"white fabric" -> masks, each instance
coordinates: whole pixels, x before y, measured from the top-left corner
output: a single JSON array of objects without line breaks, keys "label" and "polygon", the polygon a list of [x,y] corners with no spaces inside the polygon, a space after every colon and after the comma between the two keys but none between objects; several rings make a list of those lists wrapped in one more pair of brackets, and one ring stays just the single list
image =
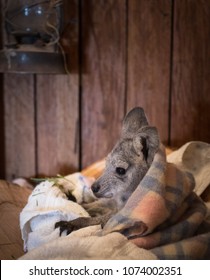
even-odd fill
[{"label": "white fabric", "polygon": [[130,260],[134,259],[139,260],[143,260],[158,259],[155,255],[148,250],[143,249],[136,246],[120,233],[111,233],[105,236],[100,236],[100,226],[92,226],[90,227],[84,228],[74,232],[67,236],[63,237],[57,239],[47,243],[42,246],[32,250],[20,258],[22,260],[33,260],[37,259],[42,260],[64,260],[68,259],[75,260],[82,260],[86,259],[91,260],[108,260],[112,259],[119,260]]},{"label": "white fabric", "polygon": [[181,148],[175,151],[167,156],[167,161],[175,164],[180,167],[180,169],[187,171],[193,174],[193,175],[195,179],[195,191],[197,195],[201,195],[206,188],[208,187],[210,180],[210,144],[204,142],[198,141],[191,141],[182,146]]},{"label": "white fabric", "polygon": [[[20,215],[20,224],[21,232],[24,243],[24,250],[28,251],[43,244],[59,237],[59,228],[55,229],[55,223],[62,220],[67,221],[75,219],[79,217],[86,217],[90,215],[79,204],[83,202],[90,202],[94,200],[90,187],[94,179],[85,177],[78,173],[76,173],[60,179],[56,179],[56,184],[52,181],[44,181],[37,185],[29,197],[27,205],[25,206]],[[77,203],[67,199],[67,195],[69,191],[76,199]]]},{"label": "white fabric", "polygon": [[[140,259],[156,259],[156,256],[149,251],[139,248],[129,241],[122,235],[118,233],[111,233],[104,236],[100,236],[100,226],[87,227],[72,233],[70,235],[57,238],[59,234],[58,228],[56,234],[54,230],[53,231],[55,222],[62,219],[65,220],[72,219],[74,215],[88,215],[81,207],[70,201],[67,201],[62,191],[52,186],[50,182],[45,182],[50,190],[55,192],[52,199],[49,199],[50,191],[48,190],[42,198],[40,193],[40,200],[45,207],[38,207],[37,202],[36,191],[28,204],[23,210],[21,214],[21,227],[22,233],[25,243],[25,248],[29,250],[33,247],[37,247],[20,258],[23,259]],[[201,194],[209,184],[210,178],[210,145],[202,142],[189,142],[178,150],[167,157],[168,162],[173,162],[182,168],[194,174],[197,188],[196,193]],[[78,180],[73,180],[75,184],[73,190],[78,202],[83,200],[82,193],[87,201],[93,199],[89,191],[89,187],[81,187]],[[30,243],[30,239],[33,240],[33,246]],[[42,247],[38,245],[45,243]],[[47,203],[51,201],[53,205]],[[42,187],[39,192],[43,191]],[[37,219],[33,220],[34,216]],[[38,241],[35,245],[35,240]],[[49,228],[45,227],[47,224]]]}]

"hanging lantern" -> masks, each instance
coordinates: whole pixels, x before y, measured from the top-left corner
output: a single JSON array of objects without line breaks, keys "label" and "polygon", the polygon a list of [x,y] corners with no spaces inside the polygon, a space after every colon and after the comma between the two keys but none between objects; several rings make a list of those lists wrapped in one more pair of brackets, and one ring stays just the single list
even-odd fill
[{"label": "hanging lantern", "polygon": [[36,0],[6,0],[1,1],[2,9],[2,49],[0,55],[0,72],[6,72],[43,73],[64,73],[66,68],[64,64],[65,62],[65,54],[60,42],[60,35],[65,25],[63,18],[63,11],[64,9],[62,0],[50,0],[46,1]]}]

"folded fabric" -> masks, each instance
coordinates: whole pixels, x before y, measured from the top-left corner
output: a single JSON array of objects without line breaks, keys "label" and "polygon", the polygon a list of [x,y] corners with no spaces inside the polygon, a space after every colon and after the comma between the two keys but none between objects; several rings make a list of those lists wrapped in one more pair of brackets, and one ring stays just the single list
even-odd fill
[{"label": "folded fabric", "polygon": [[[80,173],[76,173],[54,180],[46,180],[37,185],[29,197],[27,205],[25,206],[20,215],[20,224],[21,232],[24,243],[24,250],[28,251],[45,243],[58,238],[60,233],[58,228],[55,229],[55,223],[63,220],[67,221],[75,219],[79,217],[85,217],[89,216],[88,214],[80,204],[83,202],[90,202],[95,199],[90,188],[91,185],[94,179],[85,177]],[[76,203],[68,199],[69,192],[76,199]]]},{"label": "folded fabric", "polygon": [[[147,173],[127,202],[123,209],[122,209],[108,221],[103,230],[96,226],[82,229],[66,236],[49,241],[24,255],[21,259],[157,259],[210,259],[210,214],[205,203],[201,200],[199,196],[210,183],[210,156],[209,158],[210,144],[199,142],[190,142],[170,156],[167,163],[164,146],[160,146],[159,150],[156,154],[152,164]],[[40,225],[40,230],[42,230],[41,222]]]},{"label": "folded fabric", "polygon": [[[108,221],[103,230],[104,235],[113,232],[119,232],[123,234],[135,244],[142,248],[149,249],[162,259],[168,259],[173,258],[181,259],[206,258],[210,257],[210,225],[206,218],[207,209],[204,203],[193,191],[195,187],[195,180],[192,174],[187,171],[186,168],[180,169],[174,164],[166,161],[164,147],[161,145],[159,150],[155,156],[152,164],[147,173],[122,210],[115,215]],[[200,230],[203,234],[199,235]]]},{"label": "folded fabric", "polygon": [[201,195],[210,183],[210,144],[204,142],[198,141],[191,141],[182,146],[181,148],[176,151],[175,151],[167,156],[167,161],[176,164],[176,166],[180,168],[181,170],[189,172],[194,176],[195,180],[195,186],[194,191],[195,191],[197,195]]},{"label": "folded fabric", "polygon": [[63,260],[85,260],[83,259],[92,260],[108,260],[112,259],[119,260],[134,259],[139,260],[158,259],[155,255],[147,250],[139,248],[130,242],[122,235],[118,233],[111,233],[105,236],[97,236],[98,231],[100,230],[100,226],[91,226],[74,232],[67,236],[56,239],[32,250],[27,253],[20,258],[22,260],[56,260],[54,259]]}]

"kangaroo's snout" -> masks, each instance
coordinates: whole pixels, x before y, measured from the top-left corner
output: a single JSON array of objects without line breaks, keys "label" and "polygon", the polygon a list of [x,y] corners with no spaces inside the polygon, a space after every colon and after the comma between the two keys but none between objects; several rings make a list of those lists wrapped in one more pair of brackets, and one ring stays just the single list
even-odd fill
[{"label": "kangaroo's snout", "polygon": [[94,183],[91,187],[92,190],[94,194],[98,193],[101,187],[100,184],[96,183]]}]

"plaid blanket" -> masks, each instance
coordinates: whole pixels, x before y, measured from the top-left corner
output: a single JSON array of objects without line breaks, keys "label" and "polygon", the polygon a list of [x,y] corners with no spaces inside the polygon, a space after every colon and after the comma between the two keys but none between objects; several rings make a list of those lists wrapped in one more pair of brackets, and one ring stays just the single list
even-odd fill
[{"label": "plaid blanket", "polygon": [[155,156],[152,164],[146,175],[127,202],[123,209],[116,214],[108,221],[103,230],[103,234],[114,232],[119,232],[125,235],[128,239],[141,248],[148,249],[160,259],[210,259],[210,222],[207,218],[207,208],[203,201],[194,193],[195,181],[191,173],[179,169],[176,165],[166,162],[165,148],[161,145]]}]

